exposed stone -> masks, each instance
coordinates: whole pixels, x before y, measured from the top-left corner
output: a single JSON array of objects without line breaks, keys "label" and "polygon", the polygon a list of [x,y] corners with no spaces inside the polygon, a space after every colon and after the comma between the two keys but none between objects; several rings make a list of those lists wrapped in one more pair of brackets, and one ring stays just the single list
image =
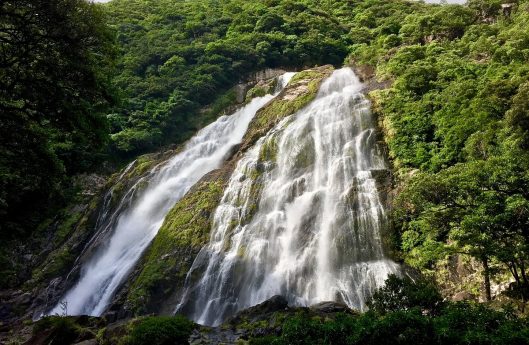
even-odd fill
[{"label": "exposed stone", "polygon": [[351,310],[346,304],[338,302],[331,301],[327,301],[325,302],[321,302],[314,305],[310,306],[310,310],[311,309],[318,312],[329,313],[347,312],[351,312]]},{"label": "exposed stone", "polygon": [[236,98],[236,102],[239,103],[239,104],[244,102],[248,91],[251,87],[251,85],[247,83],[240,83],[242,84],[237,84],[234,89],[235,90]]},{"label": "exposed stone", "polygon": [[246,79],[235,86],[234,89],[236,97],[236,102],[240,104],[247,100],[247,93],[254,87],[259,85],[263,86],[267,83],[262,83],[265,81],[269,81],[285,73],[286,71],[282,69],[276,69],[268,68],[263,70],[250,74]]},{"label": "exposed stone", "polygon": [[82,189],[81,193],[84,195],[91,196],[96,195],[105,185],[108,177],[93,173],[91,174],[84,174],[78,175],[75,179],[75,184],[79,185]]},{"label": "exposed stone", "polygon": [[267,68],[260,71],[250,74],[248,78],[245,80],[248,82],[258,82],[262,80],[265,80],[274,78],[279,76],[287,72],[283,69]]},{"label": "exposed stone", "polygon": [[287,317],[302,314],[308,317],[326,319],[333,318],[337,315],[345,313],[354,314],[355,312],[342,303],[334,302],[322,302],[310,307],[289,307],[287,300],[283,297],[278,295],[271,298],[258,305],[249,308],[240,312],[235,316],[218,327],[200,327],[196,329],[190,338],[190,344],[243,344],[252,337],[262,337],[270,335],[280,335],[284,321]]}]

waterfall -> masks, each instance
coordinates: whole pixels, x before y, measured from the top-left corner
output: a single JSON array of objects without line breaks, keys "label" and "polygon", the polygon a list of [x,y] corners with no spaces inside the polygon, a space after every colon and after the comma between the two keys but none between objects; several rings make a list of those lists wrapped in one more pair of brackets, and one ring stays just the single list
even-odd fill
[{"label": "waterfall", "polygon": [[[241,141],[250,122],[258,110],[273,98],[288,82],[294,73],[286,73],[278,79],[275,94],[255,98],[245,106],[230,116],[223,116],[197,133],[186,145],[182,151],[163,163],[156,166],[147,177],[143,178],[130,189],[121,200],[116,212],[110,217],[107,202],[98,221],[96,234],[110,233],[110,238],[81,269],[80,280],[62,297],[61,302],[67,302],[67,314],[78,315],[84,314],[98,316],[104,312],[114,294],[130,272],[146,248],[156,235],[171,207],[205,174],[220,167],[232,147]],[[53,314],[63,312],[60,303],[49,312]],[[138,184],[148,184],[139,191]]]},{"label": "waterfall", "polygon": [[275,295],[284,295],[291,304],[304,306],[323,301],[340,301],[353,308],[364,310],[366,301],[376,287],[381,286],[389,274],[398,271],[398,265],[385,257],[382,249],[381,232],[387,221],[384,207],[381,202],[375,178],[376,174],[387,169],[383,155],[376,142],[376,136],[369,103],[361,93],[361,84],[350,68],[335,71],[322,85],[315,100],[305,108],[285,119],[247,151],[238,163],[230,179],[228,186],[214,215],[210,241],[200,252],[187,275],[182,299],[176,309],[201,324],[217,325],[239,310],[255,305]]}]

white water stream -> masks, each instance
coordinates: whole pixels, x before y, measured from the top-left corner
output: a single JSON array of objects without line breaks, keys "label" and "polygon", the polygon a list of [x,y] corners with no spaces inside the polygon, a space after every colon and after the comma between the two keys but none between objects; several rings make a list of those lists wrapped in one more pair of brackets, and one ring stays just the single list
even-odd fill
[{"label": "white water stream", "polygon": [[[103,210],[101,219],[109,219],[98,223],[98,227],[111,234],[110,238],[81,269],[80,279],[65,295],[60,301],[67,304],[67,314],[72,315],[84,314],[98,316],[104,312],[116,291],[126,278],[161,226],[166,215],[174,204],[205,174],[221,166],[231,148],[241,141],[251,120],[259,109],[274,97],[288,82],[294,73],[287,73],[279,78],[276,94],[255,98],[248,104],[230,116],[223,116],[197,133],[187,144],[183,150],[165,162],[155,167],[147,177],[143,178],[124,195],[114,215],[107,217],[108,210]],[[48,314],[60,314],[65,311],[59,302]],[[137,192],[139,183],[147,183],[147,187]]]},{"label": "white water stream", "polygon": [[251,148],[237,164],[221,202],[215,212],[209,244],[201,250],[187,276],[184,293],[176,312],[183,313],[201,324],[216,325],[240,310],[257,304],[275,295],[284,295],[293,305],[309,305],[323,301],[341,301],[351,307],[363,310],[367,299],[376,288],[382,285],[388,274],[398,272],[398,266],[383,255],[381,231],[387,220],[374,176],[387,169],[382,153],[378,147],[369,103],[360,92],[362,85],[349,67],[336,71],[323,83],[315,100],[299,112],[285,119]]}]

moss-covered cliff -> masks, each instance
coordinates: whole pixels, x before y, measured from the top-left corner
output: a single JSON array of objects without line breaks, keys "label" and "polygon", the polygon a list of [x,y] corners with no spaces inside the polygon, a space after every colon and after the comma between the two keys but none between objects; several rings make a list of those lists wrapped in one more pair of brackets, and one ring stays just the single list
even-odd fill
[{"label": "moss-covered cliff", "polygon": [[260,110],[250,124],[242,143],[223,167],[207,175],[190,190],[170,211],[152,244],[137,267],[133,280],[126,286],[127,292],[124,301],[117,301],[126,309],[138,314],[153,312],[171,313],[180,296],[180,291],[187,273],[200,249],[208,242],[212,216],[223,194],[224,188],[236,163],[243,153],[272,128],[283,118],[296,112],[315,98],[320,84],[333,70],[332,66],[323,66],[303,71],[296,74],[285,89],[273,100]]}]

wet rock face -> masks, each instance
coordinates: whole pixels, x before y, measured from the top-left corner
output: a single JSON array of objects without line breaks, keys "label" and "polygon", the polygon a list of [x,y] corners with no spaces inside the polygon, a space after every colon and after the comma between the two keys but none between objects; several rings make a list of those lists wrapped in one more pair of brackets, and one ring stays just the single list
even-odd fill
[{"label": "wet rock face", "polygon": [[8,331],[9,329],[8,325],[19,317],[20,311],[25,309],[31,306],[32,299],[32,295],[30,293],[19,290],[5,290],[0,292],[0,333],[4,331]]},{"label": "wet rock face", "polygon": [[[66,291],[74,285],[78,278],[83,264],[92,258],[97,249],[103,243],[107,242],[111,233],[98,225],[105,217],[113,214],[119,206],[119,201],[128,189],[146,176],[155,165],[177,152],[178,148],[159,153],[143,155],[138,158],[123,170],[107,178],[96,175],[83,175],[76,178],[82,190],[83,202],[67,209],[65,219],[59,219],[54,226],[55,237],[49,241],[50,252],[42,258],[42,264],[34,269],[34,273],[27,285],[34,287],[32,291],[33,296],[31,306],[28,311],[31,317],[37,317],[56,304]],[[58,234],[64,236],[62,240],[57,239]],[[140,183],[137,188],[142,188]]]},{"label": "wet rock face", "polygon": [[[208,242],[213,213],[220,201],[226,184],[230,177],[236,164],[246,150],[279,121],[305,105],[313,99],[323,79],[331,74],[332,66],[324,66],[302,72],[301,76],[295,77],[288,87],[259,111],[251,122],[242,143],[233,147],[226,156],[227,162],[219,169],[207,175],[192,188],[174,207],[166,216],[164,223],[150,247],[137,267],[138,273],[133,275],[129,280],[124,301],[114,301],[136,314],[155,313],[171,314],[178,303],[187,274],[200,249]],[[266,73],[257,77],[267,79],[271,76]]]}]

